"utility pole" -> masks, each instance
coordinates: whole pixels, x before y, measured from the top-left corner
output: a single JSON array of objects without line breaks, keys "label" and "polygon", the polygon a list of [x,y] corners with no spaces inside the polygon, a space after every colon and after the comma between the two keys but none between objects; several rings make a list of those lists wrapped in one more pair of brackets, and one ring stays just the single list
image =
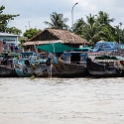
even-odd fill
[{"label": "utility pole", "polygon": [[25,27],[27,31],[27,26],[25,26]]},{"label": "utility pole", "polygon": [[119,54],[121,54],[121,53],[120,40],[121,30],[122,22],[120,22],[119,25],[119,44],[118,42],[119,46],[118,44]]},{"label": "utility pole", "polygon": [[119,24],[119,45],[120,43],[120,36],[122,23],[121,21]]},{"label": "utility pole", "polygon": [[30,30],[30,23],[33,21],[28,21],[29,28]]}]

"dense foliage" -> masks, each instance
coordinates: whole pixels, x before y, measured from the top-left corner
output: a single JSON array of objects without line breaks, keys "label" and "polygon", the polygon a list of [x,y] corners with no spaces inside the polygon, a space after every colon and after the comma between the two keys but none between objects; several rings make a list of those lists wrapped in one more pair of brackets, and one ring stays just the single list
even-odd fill
[{"label": "dense foliage", "polygon": [[38,34],[38,33],[42,31],[39,29],[33,28],[29,28],[31,29],[26,30],[23,35],[23,36],[28,38],[29,39],[30,39],[34,36]]},{"label": "dense foliage", "polygon": [[108,41],[115,41],[117,42],[124,43],[124,29],[121,29],[122,24],[121,21],[118,25],[113,27],[111,24],[113,21],[114,23],[114,19],[109,17],[109,14],[105,12],[101,11],[97,14],[99,15],[92,15],[86,16],[86,23],[83,19],[83,18],[77,20],[77,22],[73,25],[74,33],[75,33],[83,38],[87,39],[87,41],[88,41],[92,44],[94,44],[101,39]]}]

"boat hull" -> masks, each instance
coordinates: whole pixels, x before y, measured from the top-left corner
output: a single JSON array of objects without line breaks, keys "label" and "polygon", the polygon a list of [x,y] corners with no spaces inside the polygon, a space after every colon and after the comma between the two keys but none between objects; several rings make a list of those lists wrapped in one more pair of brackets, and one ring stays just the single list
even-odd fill
[{"label": "boat hull", "polygon": [[14,69],[9,67],[6,65],[7,66],[3,65],[0,65],[0,77],[16,77],[18,75],[16,74]]},{"label": "boat hull", "polygon": [[18,77],[30,77],[34,74],[33,69],[33,68],[26,66],[17,66],[16,64],[15,69],[16,74],[17,72]]},{"label": "boat hull", "polygon": [[[70,78],[75,77],[81,77],[86,76],[88,72],[85,66],[81,65],[72,64],[64,63],[60,63],[58,64],[54,64],[50,67],[44,64],[44,65],[42,64],[37,66],[34,71],[35,75],[39,77],[48,77],[50,75],[53,77],[72,77]],[[49,72],[50,71],[52,72]]]},{"label": "boat hull", "polygon": [[89,58],[87,58],[87,68],[90,75],[90,76],[99,77],[120,77],[124,76],[124,71],[121,67],[121,69],[113,64],[113,66],[109,66],[105,63],[102,63],[102,64],[98,62],[94,62]]}]

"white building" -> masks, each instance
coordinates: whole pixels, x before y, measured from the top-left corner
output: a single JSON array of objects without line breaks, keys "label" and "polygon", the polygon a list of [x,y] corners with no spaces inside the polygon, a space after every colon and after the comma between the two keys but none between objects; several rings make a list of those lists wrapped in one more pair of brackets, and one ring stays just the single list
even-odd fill
[{"label": "white building", "polygon": [[1,42],[5,42],[7,44],[15,44],[17,46],[19,41],[18,40],[18,35],[6,33],[1,33],[0,31],[0,40]]},{"label": "white building", "polygon": [[18,41],[19,43],[18,38],[19,36],[14,34],[4,33],[0,32],[0,43],[1,41],[3,45],[2,45],[4,50],[10,50],[10,47],[11,45],[18,46]]}]

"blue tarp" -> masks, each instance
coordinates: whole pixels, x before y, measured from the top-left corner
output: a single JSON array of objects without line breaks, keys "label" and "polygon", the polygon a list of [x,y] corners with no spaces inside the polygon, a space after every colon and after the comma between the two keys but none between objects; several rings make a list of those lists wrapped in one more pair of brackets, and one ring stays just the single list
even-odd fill
[{"label": "blue tarp", "polygon": [[[95,46],[93,50],[93,52],[104,52],[105,51],[106,52],[117,51],[118,48],[121,48],[122,45],[118,45],[118,43],[116,42],[100,41],[98,41]],[[123,46],[123,48],[124,48],[124,47]]]},{"label": "blue tarp", "polygon": [[119,45],[120,49],[124,50],[124,44],[120,44],[122,45]]}]

